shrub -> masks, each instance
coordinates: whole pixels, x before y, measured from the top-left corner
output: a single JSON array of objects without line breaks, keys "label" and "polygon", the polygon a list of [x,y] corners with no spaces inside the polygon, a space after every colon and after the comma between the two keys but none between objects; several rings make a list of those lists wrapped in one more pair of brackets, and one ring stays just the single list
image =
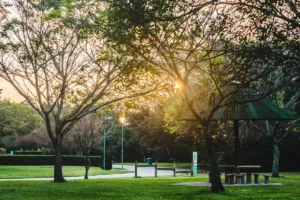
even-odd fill
[{"label": "shrub", "polygon": [[24,150],[26,151],[15,151],[14,154],[19,155],[41,155],[44,153],[41,151],[30,151]]},{"label": "shrub", "polygon": [[53,155],[54,154],[54,150],[50,148],[42,148],[41,150],[43,155]]}]

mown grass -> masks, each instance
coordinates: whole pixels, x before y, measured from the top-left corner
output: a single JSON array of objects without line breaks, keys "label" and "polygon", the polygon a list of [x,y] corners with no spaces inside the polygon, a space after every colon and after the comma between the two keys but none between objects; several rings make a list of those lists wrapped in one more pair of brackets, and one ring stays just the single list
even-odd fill
[{"label": "mown grass", "polygon": [[[4,165],[0,166],[0,179],[5,179],[24,178],[52,178],[53,176],[54,170],[54,166],[2,166]],[[85,167],[83,166],[63,166],[63,173],[65,177],[69,177],[84,176],[85,172]],[[125,170],[118,169],[106,170],[105,172],[99,167],[91,167],[89,171],[90,176],[94,175],[113,174],[117,174],[126,173],[129,171]]]},{"label": "mown grass", "polygon": [[25,200],[30,199],[70,199],[74,200],[81,199],[138,199],[154,200],[161,199],[187,199],[192,200],[196,199],[207,200],[237,200],[244,199],[248,200],[267,199],[299,199],[300,195],[300,173],[285,173],[283,178],[275,179],[271,178],[271,182],[283,183],[283,186],[245,187],[226,187],[226,193],[212,194],[209,187],[174,186],[172,183],[184,182],[207,181],[207,176],[203,175],[197,175],[197,177],[182,176],[178,177],[154,178],[140,178],[136,179],[132,178],[120,179],[105,179],[69,181],[65,183],[55,183],[47,181],[12,181],[0,182],[0,199],[6,200],[19,199]]}]

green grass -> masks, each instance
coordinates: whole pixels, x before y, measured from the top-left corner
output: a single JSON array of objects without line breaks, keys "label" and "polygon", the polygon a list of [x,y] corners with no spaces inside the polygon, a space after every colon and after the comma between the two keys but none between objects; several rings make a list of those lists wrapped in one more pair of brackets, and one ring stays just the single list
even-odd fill
[{"label": "green grass", "polygon": [[191,200],[199,199],[204,200],[237,200],[244,199],[248,200],[269,199],[267,200],[276,199],[288,200],[291,199],[299,199],[300,195],[300,173],[285,173],[283,178],[275,179],[271,178],[270,182],[279,182],[285,184],[282,186],[248,187],[226,187],[226,192],[218,194],[210,194],[210,187],[175,186],[171,183],[201,181],[207,181],[207,175],[197,175],[197,177],[182,176],[178,177],[154,178],[140,178],[136,179],[132,178],[120,179],[105,179],[69,181],[65,183],[55,183],[48,181],[10,181],[0,182],[0,200],[11,200],[20,199],[24,200],[35,199],[53,199],[57,200],[64,199],[70,199],[74,200],[85,199],[113,199],[137,199],[154,200],[161,199],[180,200],[184,199]]},{"label": "green grass", "polygon": [[[6,166],[2,165],[1,167],[0,165],[0,179],[27,178],[39,178],[41,177],[46,178],[50,177],[51,179],[53,176],[54,170],[54,166]],[[82,176],[84,176],[85,172],[85,167],[83,166],[63,166],[63,173],[65,177]],[[129,171],[119,169],[107,170],[104,172],[101,168],[97,167],[91,167],[89,171],[90,176],[94,175],[111,174],[117,174],[126,173]]]}]

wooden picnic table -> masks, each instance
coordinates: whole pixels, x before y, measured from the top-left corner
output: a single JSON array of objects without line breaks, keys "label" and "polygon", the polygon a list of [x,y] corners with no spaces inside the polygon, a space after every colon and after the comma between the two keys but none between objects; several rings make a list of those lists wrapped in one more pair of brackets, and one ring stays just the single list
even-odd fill
[{"label": "wooden picnic table", "polygon": [[253,169],[261,168],[261,166],[259,165],[240,165],[242,166],[237,166],[237,168],[243,170],[243,168],[246,172],[246,182],[247,184],[251,184],[252,182],[252,173]]}]

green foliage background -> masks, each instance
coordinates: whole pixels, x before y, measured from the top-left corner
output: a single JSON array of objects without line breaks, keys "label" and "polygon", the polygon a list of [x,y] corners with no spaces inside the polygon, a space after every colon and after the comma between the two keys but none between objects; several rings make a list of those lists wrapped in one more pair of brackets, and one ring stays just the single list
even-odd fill
[{"label": "green foliage background", "polygon": [[6,102],[2,103],[4,102],[0,103],[0,135],[1,137],[9,135],[12,136],[22,136],[26,134],[28,134],[40,125],[41,121],[41,117],[31,108],[23,104],[12,103]]}]

